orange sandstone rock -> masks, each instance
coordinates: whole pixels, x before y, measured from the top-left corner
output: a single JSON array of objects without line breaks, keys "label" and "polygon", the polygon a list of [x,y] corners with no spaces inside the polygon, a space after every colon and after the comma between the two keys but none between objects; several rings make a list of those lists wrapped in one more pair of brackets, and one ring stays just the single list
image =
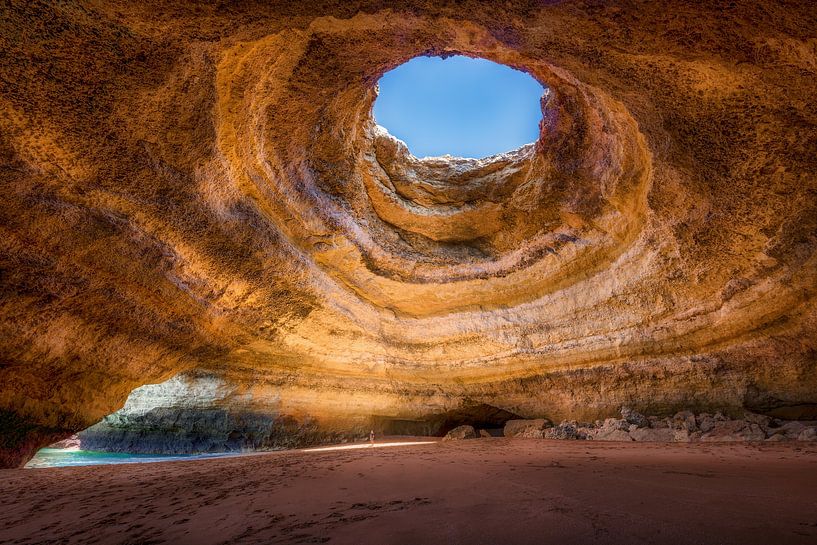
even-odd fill
[{"label": "orange sandstone rock", "polygon": [[[122,406],[131,390],[184,372],[205,373],[232,386],[227,398],[257,411],[306,419],[331,432],[365,425],[374,418],[419,419],[470,403],[485,403],[523,417],[591,419],[613,415],[622,404],[652,415],[683,407],[813,415],[817,404],[817,121],[814,117],[817,9],[810,3],[763,1],[724,6],[677,2],[608,5],[584,2],[405,2],[387,7],[379,2],[178,3],[73,1],[56,4],[14,0],[0,10],[0,466],[21,465],[36,449],[83,429]],[[540,137],[533,146],[480,160],[413,158],[403,145],[375,126],[370,113],[380,75],[416,55],[476,55],[526,71],[547,86]]]}]

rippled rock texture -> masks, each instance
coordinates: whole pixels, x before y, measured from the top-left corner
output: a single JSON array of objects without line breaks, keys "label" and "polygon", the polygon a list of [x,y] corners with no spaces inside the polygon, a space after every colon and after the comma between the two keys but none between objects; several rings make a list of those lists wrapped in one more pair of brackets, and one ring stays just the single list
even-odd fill
[{"label": "rippled rock texture", "polygon": [[[165,3],[13,1],[0,7],[0,317],[0,465],[18,465],[38,448],[91,425],[122,406],[132,389],[186,372],[204,373],[246,390],[264,414],[313,421],[320,430],[339,433],[376,418],[417,420],[470,404],[487,404],[522,417],[591,419],[614,415],[622,404],[650,414],[673,413],[677,408],[813,415],[817,397],[817,162],[816,7],[810,2],[400,2]],[[479,56],[526,71],[546,86],[540,137],[532,146],[483,160],[418,159],[373,123],[370,111],[382,73],[422,54]]]}]

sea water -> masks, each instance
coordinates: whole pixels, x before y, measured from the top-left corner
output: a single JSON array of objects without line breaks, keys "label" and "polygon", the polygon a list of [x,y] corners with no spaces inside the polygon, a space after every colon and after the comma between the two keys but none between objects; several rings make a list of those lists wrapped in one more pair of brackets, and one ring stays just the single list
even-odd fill
[{"label": "sea water", "polygon": [[44,448],[39,450],[31,460],[26,464],[24,468],[39,468],[62,467],[138,463],[162,462],[233,456],[241,455],[238,453],[222,453],[188,454],[173,455],[118,453],[89,451],[69,449],[60,449]]}]

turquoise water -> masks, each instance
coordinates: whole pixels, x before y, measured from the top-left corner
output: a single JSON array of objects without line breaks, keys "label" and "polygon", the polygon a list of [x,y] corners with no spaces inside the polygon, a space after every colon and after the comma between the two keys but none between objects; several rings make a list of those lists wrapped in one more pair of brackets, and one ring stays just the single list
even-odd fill
[{"label": "turquoise water", "polygon": [[217,453],[182,455],[137,454],[123,453],[114,453],[76,450],[43,448],[39,450],[35,456],[26,464],[25,468],[40,468],[119,464],[134,463],[144,463],[174,461],[233,456],[241,455],[237,453]]}]

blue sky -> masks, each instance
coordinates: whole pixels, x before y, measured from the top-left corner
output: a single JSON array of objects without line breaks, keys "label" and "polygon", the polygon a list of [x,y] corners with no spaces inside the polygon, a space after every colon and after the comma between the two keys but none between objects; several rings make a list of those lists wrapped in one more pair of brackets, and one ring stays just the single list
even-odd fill
[{"label": "blue sky", "polygon": [[379,81],[380,92],[373,109],[375,121],[405,143],[416,157],[449,155],[479,158],[511,150],[537,139],[541,113],[539,101],[543,91],[542,85],[525,73],[487,60],[456,56],[445,59],[437,57],[417,57],[385,74]]}]

